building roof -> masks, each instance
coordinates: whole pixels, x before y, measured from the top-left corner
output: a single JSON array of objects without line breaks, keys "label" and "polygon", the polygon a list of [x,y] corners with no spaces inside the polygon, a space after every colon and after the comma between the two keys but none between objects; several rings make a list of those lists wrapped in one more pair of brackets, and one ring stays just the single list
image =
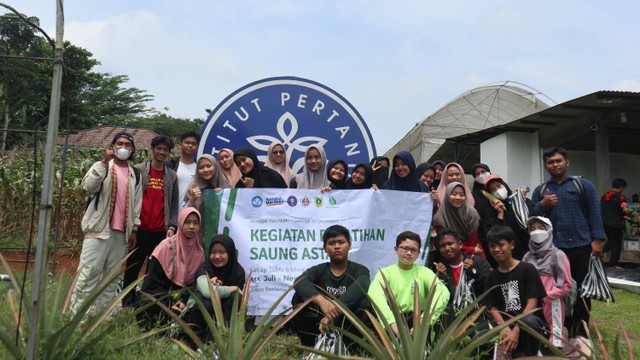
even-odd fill
[{"label": "building roof", "polygon": [[417,163],[436,158],[443,158],[448,161],[453,160],[452,153],[447,152],[447,156],[438,157],[434,155],[439,152],[446,140],[467,134],[474,133],[506,124],[549,107],[540,97],[545,95],[523,84],[511,81],[503,81],[483,86],[467,91],[449,102],[417,124],[413,129],[385,154],[389,157],[401,150],[407,150],[412,153]]},{"label": "building roof", "polygon": [[449,138],[447,142],[451,144],[468,145],[478,145],[484,141],[507,131],[532,133],[538,131],[540,135],[540,146],[544,148],[555,145],[575,150],[595,151],[594,132],[600,127],[606,127],[610,138],[616,141],[609,141],[609,148],[611,152],[619,153],[640,154],[640,97],[640,93],[636,92],[606,91],[602,90],[559,104],[549,108],[501,125]]},{"label": "building roof", "polygon": [[[111,143],[116,133],[124,131],[129,132],[133,137],[137,149],[149,149],[151,145],[151,140],[159,134],[147,129],[113,126],[103,126],[95,128],[82,130],[76,134],[70,134],[68,137],[68,143],[69,147],[84,148],[107,148]],[[65,141],[65,135],[60,135],[57,142],[58,145],[64,145]]]}]

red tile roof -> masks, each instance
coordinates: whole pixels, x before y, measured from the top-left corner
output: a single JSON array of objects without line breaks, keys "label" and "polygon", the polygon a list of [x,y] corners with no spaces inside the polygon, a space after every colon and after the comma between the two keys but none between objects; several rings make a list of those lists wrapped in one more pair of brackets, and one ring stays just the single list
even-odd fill
[{"label": "red tile roof", "polygon": [[[81,130],[78,134],[70,134],[68,138],[68,143],[70,147],[89,148],[107,148],[111,143],[115,134],[122,131],[129,132],[134,138],[136,148],[141,149],[149,149],[153,138],[159,135],[154,132],[147,129],[112,126],[102,126],[97,128]],[[65,135],[59,135],[57,143],[59,145],[64,145],[65,141]]]}]

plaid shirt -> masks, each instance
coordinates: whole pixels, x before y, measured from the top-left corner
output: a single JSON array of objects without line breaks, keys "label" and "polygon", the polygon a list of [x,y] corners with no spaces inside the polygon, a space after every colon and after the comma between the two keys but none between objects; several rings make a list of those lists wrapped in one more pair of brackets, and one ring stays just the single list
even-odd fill
[{"label": "plaid shirt", "polygon": [[532,195],[532,200],[535,205],[536,214],[550,219],[553,225],[554,244],[559,248],[574,248],[589,245],[593,239],[606,239],[602,222],[600,205],[596,189],[590,181],[584,178],[580,178],[584,191],[584,204],[581,199],[579,191],[573,182],[573,176],[569,175],[565,181],[559,184],[552,180],[547,181],[545,193],[556,194],[558,198],[557,205],[543,212],[539,203],[545,194],[540,194],[539,185]]}]

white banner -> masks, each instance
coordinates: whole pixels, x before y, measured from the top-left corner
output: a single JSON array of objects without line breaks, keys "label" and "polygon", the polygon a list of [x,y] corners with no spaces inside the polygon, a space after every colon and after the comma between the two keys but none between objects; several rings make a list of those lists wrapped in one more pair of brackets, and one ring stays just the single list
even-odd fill
[{"label": "white banner", "polygon": [[[423,241],[423,250],[419,262],[424,263],[427,236],[432,214],[432,201],[429,194],[384,190],[338,190],[322,193],[316,190],[268,189],[225,189],[219,193],[205,191],[205,238],[210,239],[217,233],[227,233],[235,242],[240,263],[248,273],[252,271],[251,294],[248,311],[249,315],[263,315],[282,293],[308,268],[319,263],[328,261],[328,257],[323,248],[322,235],[327,227],[338,223],[350,230],[352,243],[349,259],[369,267],[372,277],[382,268],[398,261],[393,249],[397,235],[402,232],[408,230],[418,233]],[[275,313],[281,312],[290,307],[292,291],[279,306]]]}]

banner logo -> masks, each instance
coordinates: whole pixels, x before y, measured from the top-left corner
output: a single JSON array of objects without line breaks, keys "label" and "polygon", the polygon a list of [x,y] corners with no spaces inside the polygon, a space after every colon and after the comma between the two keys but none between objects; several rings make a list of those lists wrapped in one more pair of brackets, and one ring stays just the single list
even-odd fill
[{"label": "banner logo", "polygon": [[289,164],[295,173],[300,173],[304,165],[304,153],[309,146],[316,145],[324,146],[328,159],[344,159],[352,169],[357,163],[367,162],[376,155],[375,145],[366,124],[357,111],[344,97],[324,85],[305,79],[293,77],[277,77],[260,80],[240,88],[223,100],[211,113],[202,129],[198,156],[204,153],[215,154],[222,148],[234,149],[244,145],[255,149],[260,161],[266,161],[269,144],[280,141],[285,147]]},{"label": "banner logo", "polygon": [[255,196],[251,199],[251,203],[253,207],[260,207],[263,203],[263,199],[259,196]]}]

